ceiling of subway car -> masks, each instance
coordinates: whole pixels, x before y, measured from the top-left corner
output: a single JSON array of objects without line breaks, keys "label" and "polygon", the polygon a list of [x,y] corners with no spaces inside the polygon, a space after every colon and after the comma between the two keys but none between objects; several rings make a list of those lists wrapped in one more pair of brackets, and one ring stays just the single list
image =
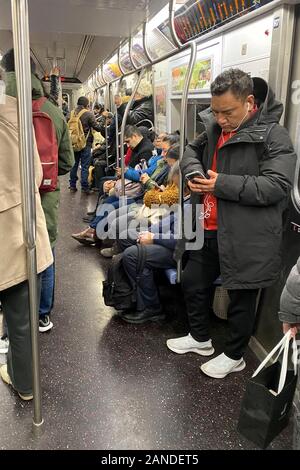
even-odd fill
[{"label": "ceiling of subway car", "polygon": [[[86,80],[99,63],[115,50],[122,39],[129,37],[146,18],[152,16],[158,12],[167,4],[169,0],[28,0],[30,32],[30,42],[32,54],[38,65],[39,73],[49,73],[52,64],[55,57],[64,76],[78,78],[82,81]],[[12,26],[10,0],[0,0],[0,51],[4,52],[12,46],[12,37],[11,30]]]}]

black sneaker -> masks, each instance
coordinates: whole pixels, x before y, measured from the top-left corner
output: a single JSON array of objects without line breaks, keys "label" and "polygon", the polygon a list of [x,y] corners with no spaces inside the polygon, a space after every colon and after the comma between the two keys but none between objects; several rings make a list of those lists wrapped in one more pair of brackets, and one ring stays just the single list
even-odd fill
[{"label": "black sneaker", "polygon": [[39,321],[39,331],[41,332],[45,332],[50,330],[53,328],[53,324],[50,320],[50,319],[49,315],[43,315],[45,316],[40,316]]}]

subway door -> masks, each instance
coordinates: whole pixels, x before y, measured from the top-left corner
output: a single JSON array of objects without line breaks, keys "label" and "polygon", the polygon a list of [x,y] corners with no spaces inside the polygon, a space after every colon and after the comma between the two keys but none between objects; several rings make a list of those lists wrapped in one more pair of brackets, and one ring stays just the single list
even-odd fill
[{"label": "subway door", "polygon": [[[300,157],[300,32],[300,8],[298,4],[293,16],[289,7],[285,7],[274,14],[274,26],[271,59],[274,75],[271,66],[269,81],[276,94],[285,106],[285,113],[284,124],[287,128],[292,139],[298,158],[291,201],[285,219],[282,251],[283,259],[282,269],[277,283],[263,291],[258,307],[255,331],[251,344],[252,348],[260,358],[266,351],[270,351],[282,335],[282,328],[278,318],[278,313],[281,293],[287,278],[288,274],[300,255],[300,199],[299,195],[300,185],[299,171]],[[293,54],[287,55],[283,53],[288,41],[292,41],[289,50],[293,50]],[[289,67],[278,60],[278,56],[290,61]],[[294,29],[293,39],[289,36]],[[285,74],[290,68],[290,75]]]}]

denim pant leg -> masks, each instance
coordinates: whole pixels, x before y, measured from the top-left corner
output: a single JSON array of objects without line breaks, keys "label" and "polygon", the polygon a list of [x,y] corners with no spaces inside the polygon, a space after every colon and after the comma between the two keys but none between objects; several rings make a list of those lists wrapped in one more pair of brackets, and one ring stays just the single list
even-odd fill
[{"label": "denim pant leg", "polygon": [[72,169],[71,169],[69,182],[71,187],[75,188],[76,187],[76,183],[78,179],[77,174],[81,156],[81,152],[74,152],[75,163],[74,164]]},{"label": "denim pant leg", "polygon": [[151,309],[156,309],[160,307],[160,303],[157,286],[154,281],[154,269],[165,269],[173,267],[177,265],[173,259],[173,251],[161,245],[145,245],[146,255],[146,261],[144,269],[140,277],[138,284],[136,285],[138,257],[138,247],[135,245],[125,249],[123,256],[123,265],[133,287],[136,288],[137,298],[137,311],[142,311],[146,308]]},{"label": "denim pant leg", "polygon": [[[9,349],[7,359],[8,373],[12,381],[13,387],[21,393],[27,394],[32,393],[32,361],[31,340],[29,310],[29,295],[28,282],[24,282],[0,293],[4,316],[6,320],[9,332]],[[38,275],[38,294],[40,286],[40,278]]]},{"label": "denim pant leg", "polygon": [[88,172],[91,160],[91,147],[87,146],[81,151],[81,188],[85,190],[89,189],[88,178]]},{"label": "denim pant leg", "polygon": [[[53,307],[54,299],[55,277],[55,260],[54,263],[45,270],[41,275],[41,294],[39,310],[39,316],[42,317],[50,314]],[[55,256],[53,249],[53,257]]]}]

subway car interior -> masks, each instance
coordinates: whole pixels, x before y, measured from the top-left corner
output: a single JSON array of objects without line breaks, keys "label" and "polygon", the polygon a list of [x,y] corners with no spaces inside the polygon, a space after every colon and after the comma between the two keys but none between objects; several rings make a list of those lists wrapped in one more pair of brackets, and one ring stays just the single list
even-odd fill
[{"label": "subway car interior", "polygon": [[[300,156],[300,1],[278,0],[221,1],[208,0],[0,0],[0,123],[6,123],[5,106],[14,106],[17,146],[21,172],[7,187],[20,186],[20,227],[4,228],[8,197],[0,192],[1,245],[8,238],[16,265],[26,263],[28,294],[26,309],[31,341],[32,390],[18,387],[14,369],[23,350],[17,336],[22,334],[10,318],[5,277],[10,268],[1,269],[0,289],[0,365],[9,364],[0,382],[0,450],[7,450],[212,450],[255,450],[263,447],[239,431],[240,412],[248,383],[258,366],[282,338],[282,325],[278,315],[281,295],[290,272],[300,255],[300,203],[299,182]],[[234,289],[255,289],[252,333],[242,360],[237,357],[226,358],[236,365],[228,373],[218,376],[205,373],[205,365],[215,350],[215,357],[227,350],[231,297],[224,267],[209,288],[208,313],[212,342],[190,336],[191,316],[185,291],[188,261],[185,256],[175,259],[183,229],[179,227],[178,244],[167,245],[156,241],[150,227],[164,223],[164,209],[160,206],[164,193],[176,194],[179,223],[184,218],[189,189],[184,171],[185,156],[211,143],[204,117],[213,113],[219,124],[218,94],[212,93],[211,85],[219,75],[240,69],[246,77],[263,79],[283,106],[279,124],[286,128],[296,155],[283,222],[280,269],[272,282],[251,287],[251,281]],[[32,112],[37,122],[40,109],[31,109],[35,99],[33,89],[42,85],[41,92],[59,114],[63,143],[58,144],[58,180],[53,190],[40,190],[54,262],[44,266],[52,268],[51,305],[40,310],[46,288],[38,267],[41,259],[38,219],[40,198],[34,191],[37,170],[33,171],[32,156],[37,148],[33,141]],[[300,391],[298,382],[286,426],[267,444],[270,450],[300,449]],[[115,222],[110,213],[101,212],[106,203],[113,204],[113,212],[132,220],[143,216],[148,224],[130,246],[107,235]],[[135,290],[142,278],[148,289],[134,292],[136,311],[118,308],[121,297],[113,300],[113,288],[105,295],[110,276],[115,275],[111,266],[124,271]],[[261,242],[245,234],[243,251],[258,254],[260,270],[267,270],[269,261],[264,259],[275,238],[261,227],[257,218]],[[262,104],[250,100],[237,125],[232,127],[228,137],[238,139],[230,148],[248,149],[257,137],[255,148],[259,148],[259,130],[240,146],[238,133],[243,140],[244,113],[253,105],[251,117],[264,106],[265,92]],[[226,206],[221,190],[218,202],[218,227],[226,210],[233,214],[242,209],[253,218],[256,211],[265,211],[267,203],[237,203],[233,196]],[[234,257],[243,274],[248,268],[248,256],[238,255],[236,236],[220,229],[218,235],[219,249],[229,239],[225,253]],[[149,157],[134,161],[137,166],[131,168],[130,158],[141,148],[141,140],[150,153],[157,176],[160,163],[168,167],[163,179],[156,182]],[[71,122],[84,136],[84,147],[75,146]],[[11,157],[3,151],[10,145],[1,129],[0,144],[4,164]],[[238,233],[257,232],[241,219],[236,221]],[[23,256],[14,246],[17,232],[23,231]],[[186,351],[170,338],[193,339]],[[243,167],[233,163],[228,172],[244,176]],[[199,269],[214,270],[194,263],[193,278],[200,279]],[[148,259],[143,246],[156,248]],[[146,193],[156,208],[149,210]],[[6,180],[19,172],[8,170]],[[15,294],[22,317],[22,302]],[[11,93],[13,75],[17,91]],[[205,341],[204,351],[197,349]],[[129,177],[129,170],[139,177]],[[64,145],[64,158],[59,154]]]}]

